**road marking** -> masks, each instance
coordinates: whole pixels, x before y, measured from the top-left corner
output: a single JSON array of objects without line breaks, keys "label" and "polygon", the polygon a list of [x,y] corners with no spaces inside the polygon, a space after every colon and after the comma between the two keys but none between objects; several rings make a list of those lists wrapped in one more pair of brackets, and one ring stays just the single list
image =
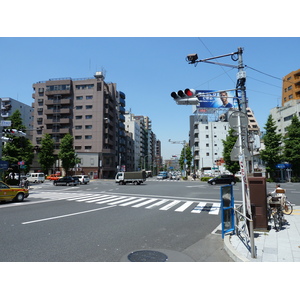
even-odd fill
[{"label": "road marking", "polygon": [[210,209],[209,214],[211,214],[218,215],[219,213],[220,208],[221,204],[219,203],[213,203],[212,207]]},{"label": "road marking", "polygon": [[192,201],[188,201],[186,202],[175,210],[175,211],[180,212],[182,212],[195,202]]},{"label": "road marking", "polygon": [[139,207],[144,206],[148,204],[158,200],[157,198],[154,198],[150,199],[141,203],[131,206],[136,208]]},{"label": "road marking", "polygon": [[162,210],[167,210],[181,202],[180,200],[175,200],[170,203],[166,205],[159,209]]},{"label": "road marking", "polygon": [[147,199],[148,198],[139,198],[139,199],[131,201],[127,203],[120,204],[120,206],[128,206],[132,204],[134,204],[138,202],[140,202]]},{"label": "road marking", "polygon": [[162,204],[167,202],[169,200],[164,200],[166,199],[162,200],[147,207],[145,208],[150,209],[153,207],[162,205]]},{"label": "road marking", "polygon": [[26,225],[28,224],[42,222],[56,219],[68,217],[78,215],[92,212],[100,210],[104,210],[105,209],[115,207],[113,206],[106,206],[108,207],[104,207],[96,209],[84,211],[75,213],[69,214],[58,216],[52,217],[41,219],[30,221],[24,222],[21,224]]},{"label": "road marking", "polygon": [[193,213],[200,213],[204,208],[207,204],[206,202],[201,202],[190,212]]}]

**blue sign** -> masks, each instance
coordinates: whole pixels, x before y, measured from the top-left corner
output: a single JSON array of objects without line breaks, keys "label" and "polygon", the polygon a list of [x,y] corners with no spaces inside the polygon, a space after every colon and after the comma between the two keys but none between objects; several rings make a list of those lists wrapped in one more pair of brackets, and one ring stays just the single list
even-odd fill
[{"label": "blue sign", "polygon": [[7,170],[9,166],[9,162],[1,160],[0,161],[0,169],[2,169]]},{"label": "blue sign", "polygon": [[281,169],[290,168],[292,167],[292,164],[286,163],[279,163],[281,164],[277,164],[276,167],[277,169]]}]

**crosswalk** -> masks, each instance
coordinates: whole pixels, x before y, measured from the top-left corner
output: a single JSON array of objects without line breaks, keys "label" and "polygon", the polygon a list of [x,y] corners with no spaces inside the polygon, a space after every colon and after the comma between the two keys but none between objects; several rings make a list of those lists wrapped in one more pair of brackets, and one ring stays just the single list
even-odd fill
[{"label": "crosswalk", "polygon": [[58,193],[48,192],[44,191],[46,192],[31,193],[30,196],[31,199],[58,200],[81,202],[99,204],[103,204],[115,206],[139,208],[152,209],[157,209],[164,211],[172,210],[175,212],[184,212],[197,213],[206,212],[211,215],[218,215],[220,210],[220,203],[215,202],[193,201],[172,199],[168,198],[162,198],[164,199],[153,197],[132,196],[105,194],[101,194],[71,193]]}]

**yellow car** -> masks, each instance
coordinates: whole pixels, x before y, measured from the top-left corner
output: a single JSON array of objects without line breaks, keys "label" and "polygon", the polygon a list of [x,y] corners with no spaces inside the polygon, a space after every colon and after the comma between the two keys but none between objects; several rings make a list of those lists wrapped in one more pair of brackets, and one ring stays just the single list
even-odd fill
[{"label": "yellow car", "polygon": [[14,201],[18,201],[20,202],[22,201],[29,196],[29,190],[24,188],[13,188],[3,182],[0,181],[0,202]]}]

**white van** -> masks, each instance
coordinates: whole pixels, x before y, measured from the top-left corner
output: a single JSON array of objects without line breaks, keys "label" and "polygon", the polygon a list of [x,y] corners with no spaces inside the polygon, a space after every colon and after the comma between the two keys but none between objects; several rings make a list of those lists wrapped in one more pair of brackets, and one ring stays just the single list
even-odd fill
[{"label": "white van", "polygon": [[43,183],[45,181],[45,177],[44,173],[28,173],[26,176],[28,181],[30,182],[37,183]]}]

